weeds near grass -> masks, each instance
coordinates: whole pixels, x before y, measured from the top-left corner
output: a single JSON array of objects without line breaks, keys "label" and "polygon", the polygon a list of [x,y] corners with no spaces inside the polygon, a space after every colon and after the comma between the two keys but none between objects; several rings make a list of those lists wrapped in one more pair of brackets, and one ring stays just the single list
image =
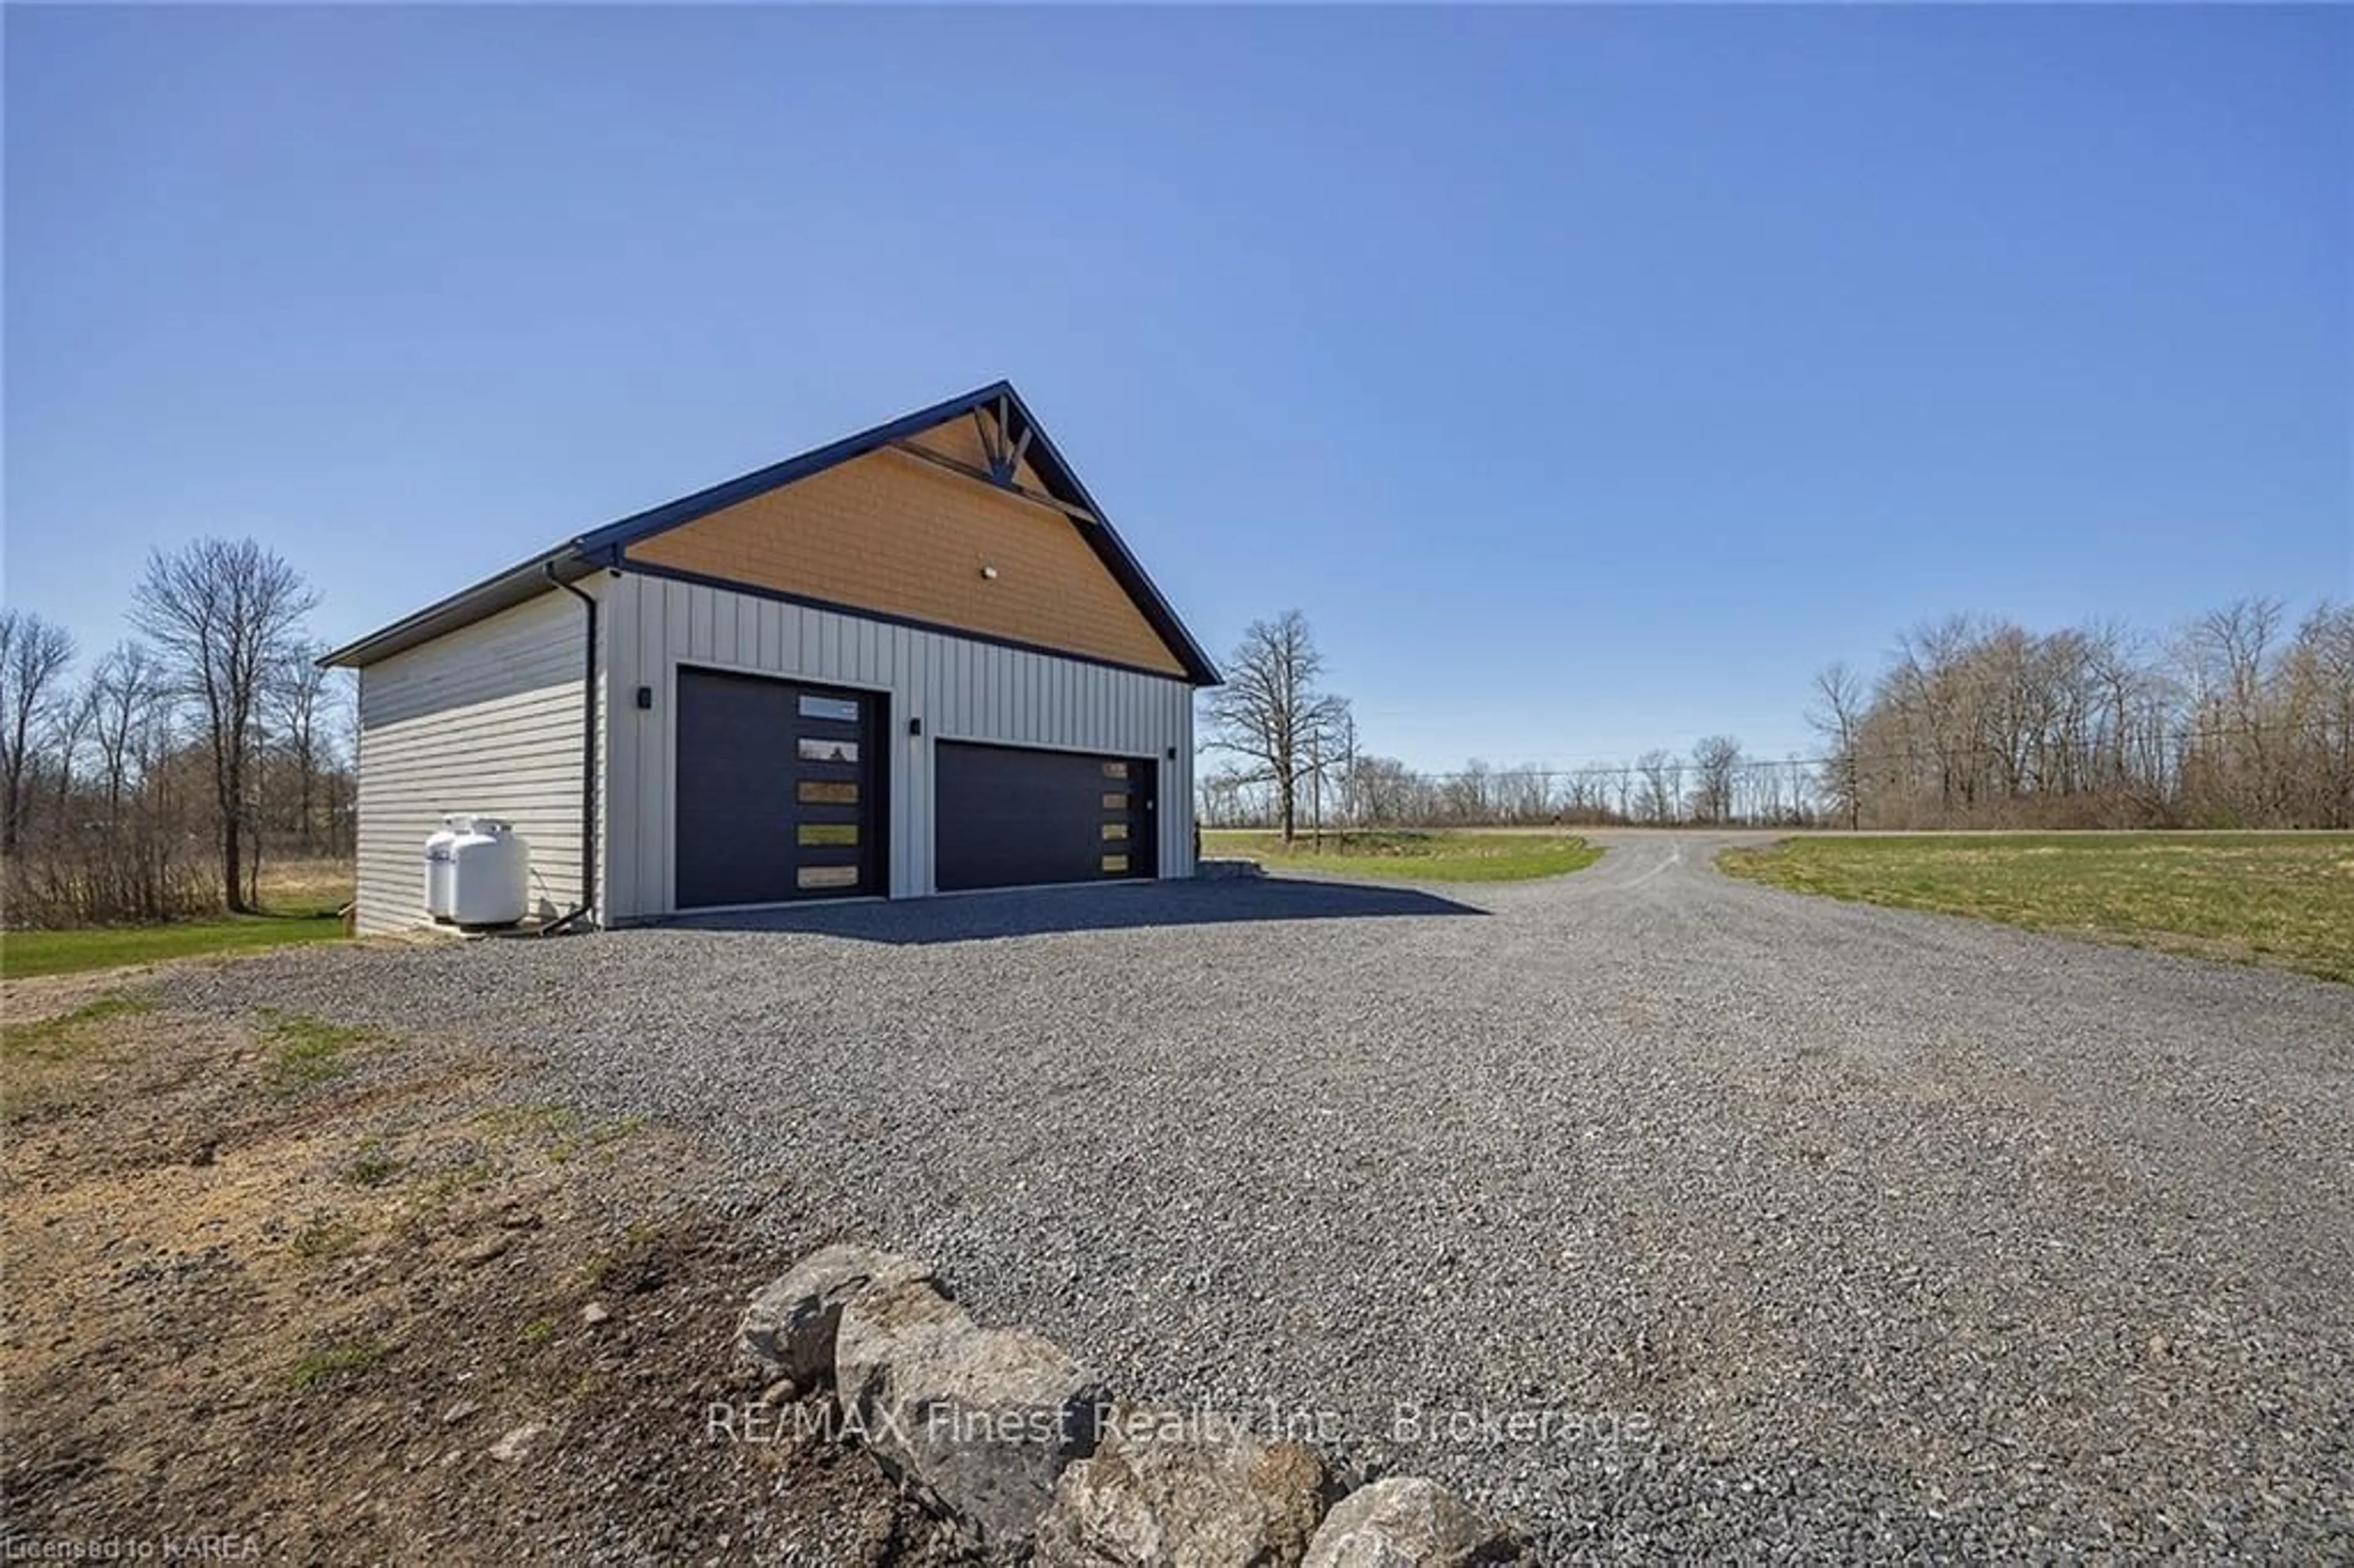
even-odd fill
[{"label": "weeds near grass", "polygon": [[106,992],[58,1015],[19,1025],[0,1025],[0,1051],[12,1055],[19,1054],[59,1058],[74,1054],[90,1044],[95,1026],[117,1019],[152,1012],[154,1005],[151,1000],[123,992]]},{"label": "weeds near grass", "polygon": [[385,1153],[378,1140],[371,1139],[361,1143],[353,1161],[343,1171],[344,1179],[354,1185],[372,1189],[382,1187],[396,1180],[406,1168],[408,1162]]},{"label": "weeds near grass", "polygon": [[363,1234],[357,1226],[344,1219],[329,1217],[313,1220],[298,1230],[290,1240],[289,1246],[293,1255],[307,1261],[321,1262],[344,1255],[356,1245]]},{"label": "weeds near grass", "polygon": [[490,1160],[478,1158],[427,1174],[421,1172],[398,1200],[398,1225],[406,1234],[418,1234],[446,1213],[461,1196],[498,1178],[502,1169]]},{"label": "weeds near grass", "polygon": [[641,1269],[651,1253],[663,1241],[667,1233],[660,1224],[645,1220],[633,1220],[625,1227],[620,1245],[613,1251],[598,1254],[580,1267],[583,1282],[593,1291]]},{"label": "weeds near grass", "polygon": [[306,1392],[348,1373],[363,1371],[379,1362],[387,1352],[387,1347],[376,1340],[364,1340],[343,1345],[332,1346],[304,1354],[298,1361],[290,1375],[291,1385],[298,1392]]},{"label": "weeds near grass", "polygon": [[535,1102],[496,1106],[479,1113],[476,1122],[490,1133],[506,1137],[536,1139],[542,1142],[544,1153],[551,1162],[562,1163],[584,1152],[592,1152],[633,1135],[645,1124],[642,1117],[631,1115],[585,1123],[578,1108],[557,1102]]},{"label": "weeds near grass", "polygon": [[555,1325],[551,1319],[542,1318],[527,1322],[521,1330],[522,1338],[527,1342],[535,1345],[544,1343],[553,1337]]},{"label": "weeds near grass", "polygon": [[498,1174],[498,1166],[485,1159],[475,1159],[437,1172],[426,1181],[416,1195],[416,1202],[420,1212],[430,1213],[444,1206],[460,1193],[488,1182]]},{"label": "weeds near grass", "polygon": [[353,1069],[345,1054],[354,1046],[375,1041],[375,1032],[360,1026],[336,1024],[309,1014],[266,1012],[260,1033],[270,1053],[266,1076],[272,1090],[285,1096],[338,1078]]},{"label": "weeds near grass", "polygon": [[546,1152],[551,1161],[561,1163],[579,1153],[599,1151],[634,1134],[644,1126],[642,1116],[631,1116],[601,1119],[588,1126],[578,1138],[560,1138],[551,1144]]}]

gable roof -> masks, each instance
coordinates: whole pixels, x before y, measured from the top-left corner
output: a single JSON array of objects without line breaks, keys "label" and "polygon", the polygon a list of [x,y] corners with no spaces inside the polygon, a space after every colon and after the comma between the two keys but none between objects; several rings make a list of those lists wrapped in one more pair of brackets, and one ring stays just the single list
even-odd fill
[{"label": "gable roof", "polygon": [[1046,487],[1048,502],[1057,503],[1196,685],[1220,684],[1217,668],[1183,625],[1008,380],[997,382],[583,534],[323,656],[322,665],[362,667],[535,597],[556,583],[576,581],[602,568],[620,567],[630,546],[970,414],[992,414],[1001,448],[988,470],[951,464],[975,480],[1042,500],[1020,484],[1023,465]]}]

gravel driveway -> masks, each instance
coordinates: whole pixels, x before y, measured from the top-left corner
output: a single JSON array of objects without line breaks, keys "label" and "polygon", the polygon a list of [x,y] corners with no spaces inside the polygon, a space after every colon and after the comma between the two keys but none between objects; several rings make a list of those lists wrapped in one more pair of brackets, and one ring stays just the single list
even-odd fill
[{"label": "gravel driveway", "polygon": [[297,952],[169,980],[181,1001],[229,1009],[268,1004],[464,1031],[547,1054],[561,1090],[612,1110],[679,1118],[726,1151],[726,1195],[783,1232],[860,1234],[941,1264],[979,1318],[1035,1327],[1138,1393],[1314,1423],[1351,1458],[1437,1475],[1525,1524],[1553,1558],[1589,1552],[1893,1556],[2085,1551],[2354,1555],[2354,988],[1924,916],[1812,900],[1720,877],[1706,863],[1721,838],[1624,834],[1590,871],[1551,882],[1416,892],[1290,881],[1125,886],[814,909],[749,928],[667,928],[446,949]]}]

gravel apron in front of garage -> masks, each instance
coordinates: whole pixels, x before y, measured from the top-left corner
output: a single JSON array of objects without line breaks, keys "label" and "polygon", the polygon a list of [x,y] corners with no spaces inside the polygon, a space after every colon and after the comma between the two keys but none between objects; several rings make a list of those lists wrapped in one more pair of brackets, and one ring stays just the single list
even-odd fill
[{"label": "gravel apron in front of garage", "polygon": [[2354,1543],[2354,990],[2296,977],[2043,938],[1980,923],[1808,900],[1715,876],[1700,838],[1629,837],[1591,872],[1549,883],[1419,892],[1280,880],[1121,886],[806,910],[743,925],[428,948],[295,952],[163,980],[175,1001],[229,1011],[274,1006],[405,1028],[447,1028],[545,1056],[557,1091],[608,1112],[675,1118],[715,1149],[714,1195],[791,1241],[853,1234],[937,1262],[978,1318],[1035,1328],[1140,1394],[1294,1423],[1352,1462],[1430,1474],[1527,1526],[1549,1558],[1585,1551],[1855,1556],[2125,1550],[2346,1556]]}]

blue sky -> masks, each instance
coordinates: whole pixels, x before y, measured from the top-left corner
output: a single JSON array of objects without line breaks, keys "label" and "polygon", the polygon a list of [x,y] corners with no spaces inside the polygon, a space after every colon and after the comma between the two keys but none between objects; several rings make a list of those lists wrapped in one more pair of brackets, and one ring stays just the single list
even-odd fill
[{"label": "blue sky", "polygon": [[1728,730],[1768,755],[1804,747],[1807,678],[1829,659],[1873,662],[1901,627],[1955,609],[2006,613],[2039,626],[2113,614],[2159,626],[2233,596],[2354,590],[2354,14],[2232,8],[1243,10],[9,9],[5,12],[6,597],[107,644],[145,551],[207,531],[260,536],[319,585],[323,637],[350,636],[571,534],[1003,374],[1014,379],[1204,643],[1222,654],[1249,620],[1297,605],[1309,614],[1373,747],[1426,767],[1617,757]]}]

